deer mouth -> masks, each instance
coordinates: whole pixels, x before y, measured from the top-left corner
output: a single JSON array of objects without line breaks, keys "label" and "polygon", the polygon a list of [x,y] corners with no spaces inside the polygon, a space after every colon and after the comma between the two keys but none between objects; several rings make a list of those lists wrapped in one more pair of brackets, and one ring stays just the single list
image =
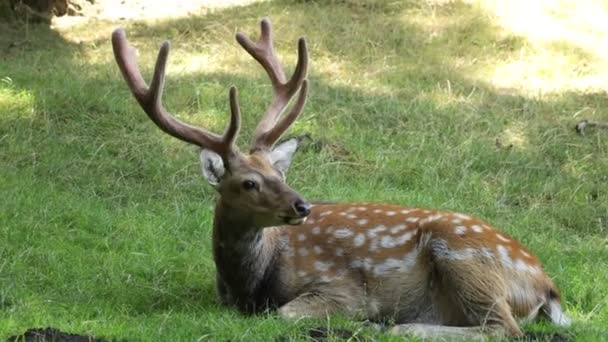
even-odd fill
[{"label": "deer mouth", "polygon": [[307,217],[299,217],[283,216],[279,216],[279,217],[285,224],[292,225],[299,225],[305,222],[306,218]]}]

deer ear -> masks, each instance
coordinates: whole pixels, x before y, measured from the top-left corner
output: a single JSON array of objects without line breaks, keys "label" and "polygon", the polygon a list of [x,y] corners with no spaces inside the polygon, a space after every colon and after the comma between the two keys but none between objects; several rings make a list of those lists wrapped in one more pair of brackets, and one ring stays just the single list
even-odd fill
[{"label": "deer ear", "polygon": [[270,153],[270,159],[275,168],[276,168],[282,173],[286,173],[292,161],[292,157],[297,150],[299,145],[299,140],[296,138],[292,138],[276,146]]},{"label": "deer ear", "polygon": [[222,178],[225,173],[225,167],[222,159],[219,154],[207,149],[201,149],[200,156],[201,167],[203,175],[212,186],[217,188]]}]

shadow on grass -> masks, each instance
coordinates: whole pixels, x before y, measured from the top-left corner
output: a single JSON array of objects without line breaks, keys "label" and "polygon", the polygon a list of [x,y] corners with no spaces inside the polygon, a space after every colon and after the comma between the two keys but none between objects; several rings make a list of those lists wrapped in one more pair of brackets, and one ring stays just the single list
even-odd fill
[{"label": "shadow on grass", "polygon": [[[156,24],[128,23],[129,39],[137,45],[169,38],[180,49],[207,53],[226,44],[236,45],[232,38],[235,28],[256,35],[260,17],[272,17],[281,50],[305,32],[310,45],[312,62],[310,103],[293,131],[311,133],[313,138],[339,146],[339,151],[306,152],[291,174],[296,186],[308,189],[311,195],[330,197],[321,186],[309,186],[310,179],[323,179],[322,172],[377,191],[371,194],[382,200],[401,199],[395,192],[430,193],[441,200],[420,199],[422,204],[442,204],[451,209],[476,208],[480,199],[472,196],[462,202],[450,198],[457,197],[463,180],[491,188],[495,206],[513,211],[542,207],[572,234],[602,234],[606,227],[594,222],[608,222],[605,187],[607,159],[598,158],[579,163],[581,156],[602,152],[606,144],[574,135],[572,115],[583,108],[608,108],[605,93],[561,93],[530,98],[495,88],[469,75],[478,59],[515,57],[525,40],[521,37],[503,34],[480,9],[459,1],[431,6],[423,2],[331,1],[322,5],[316,2],[276,1],[214,12],[206,16],[172,20]],[[31,44],[1,52],[0,78],[7,76],[0,85],[4,105],[0,119],[0,156],[3,178],[24,177],[30,180],[12,184],[61,192],[84,203],[95,202],[116,218],[108,219],[110,234],[119,234],[134,213],[143,211],[153,216],[181,201],[175,217],[194,216],[180,222],[190,228],[176,234],[179,241],[190,241],[199,227],[199,206],[211,206],[214,193],[201,182],[193,148],[163,136],[133,102],[113,62],[109,38],[77,45],[40,26],[31,32]],[[221,131],[227,118],[227,89],[231,83],[239,87],[245,119],[241,146],[248,140],[256,119],[268,102],[268,82],[260,75],[197,71],[170,75],[165,94],[167,107],[191,123]],[[110,276],[109,290],[121,291],[114,304],[125,303],[138,313],[191,308],[207,303],[214,284],[210,278],[201,287],[191,284],[171,291],[171,280],[149,292],[123,284],[123,276]],[[19,226],[26,210],[37,221],[48,221],[45,203],[33,197],[6,218],[12,227]],[[171,263],[161,263],[157,269],[142,271],[140,284],[150,286]],[[148,72],[156,49],[139,49]],[[102,62],[89,63],[87,59],[101,48],[107,56]],[[446,21],[430,28],[424,20],[432,13]],[[563,43],[555,46],[589,58],[584,50]],[[34,278],[24,280],[23,288],[39,289]],[[10,257],[18,254],[21,236],[16,236]],[[584,310],[592,310],[593,300],[583,302]],[[7,191],[24,191],[9,184],[5,185]],[[208,260],[196,266],[209,271]],[[367,79],[370,88],[356,86]],[[61,225],[51,231],[64,235]],[[72,288],[58,290],[65,296]],[[89,292],[99,290],[91,282]],[[58,275],[64,265],[55,265]],[[211,257],[207,246],[203,257]],[[351,84],[342,78],[356,78]],[[209,213],[201,215],[209,222]]]}]

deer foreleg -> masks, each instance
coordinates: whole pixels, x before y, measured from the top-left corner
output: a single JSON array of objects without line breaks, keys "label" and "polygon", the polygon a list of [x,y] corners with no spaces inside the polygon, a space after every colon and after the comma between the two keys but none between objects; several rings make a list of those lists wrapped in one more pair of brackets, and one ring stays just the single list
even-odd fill
[{"label": "deer foreleg", "polygon": [[229,296],[227,288],[223,281],[219,276],[220,275],[216,275],[216,298],[218,303],[222,305],[227,305],[231,304],[231,302],[228,297]]},{"label": "deer foreleg", "polygon": [[306,293],[301,295],[279,308],[279,312],[281,316],[287,319],[314,318],[323,318],[340,310],[341,306],[338,302],[322,294],[312,293]]}]

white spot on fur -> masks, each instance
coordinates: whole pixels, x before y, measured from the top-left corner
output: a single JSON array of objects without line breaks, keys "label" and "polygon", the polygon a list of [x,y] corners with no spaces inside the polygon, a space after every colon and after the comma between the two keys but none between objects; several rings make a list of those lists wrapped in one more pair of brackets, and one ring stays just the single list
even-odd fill
[{"label": "white spot on fur", "polygon": [[372,260],[373,259],[369,258],[360,259],[362,258],[357,258],[350,263],[351,268],[362,268],[366,270],[366,271],[370,271],[374,265]]},{"label": "white spot on fur", "polygon": [[525,251],[523,250],[521,250],[522,255],[523,255],[528,258],[531,258],[531,255]]},{"label": "white spot on fur", "polygon": [[298,271],[297,273],[299,277],[304,277],[308,274],[304,271]]},{"label": "white spot on fur", "polygon": [[368,229],[367,236],[371,238],[375,237],[379,233],[387,230],[387,228],[383,225],[381,225],[369,230]]},{"label": "white spot on fur", "polygon": [[407,217],[405,221],[407,222],[414,223],[419,221],[419,218],[417,217]]},{"label": "white spot on fur", "polygon": [[457,218],[464,220],[470,220],[471,218],[470,216],[459,213],[454,213],[453,216],[455,216]]},{"label": "white spot on fur", "polygon": [[415,229],[414,231],[411,231],[404,234],[398,238],[397,238],[396,242],[398,245],[402,245],[411,240],[415,233],[416,233]]},{"label": "white spot on fur", "polygon": [[321,231],[321,228],[317,226],[317,227],[312,228],[312,234],[317,235],[319,235]]},{"label": "white spot on fur", "polygon": [[389,258],[378,264],[372,266],[374,275],[379,276],[388,274],[403,273],[408,272],[416,263],[417,254],[417,250],[414,249],[409,253],[405,255],[402,259]]},{"label": "white spot on fur", "polygon": [[403,210],[401,210],[400,213],[406,215],[414,211],[415,210],[405,209]]},{"label": "white spot on fur", "polygon": [[397,237],[387,236],[383,236],[380,241],[380,246],[383,248],[392,248],[398,246],[400,246],[404,244],[412,238],[413,234],[413,232],[408,232],[401,236]]},{"label": "white spot on fur", "polygon": [[514,264],[515,269],[522,272],[526,272],[534,274],[538,273],[540,271],[538,267],[528,264],[522,260],[518,259],[517,259]]},{"label": "white spot on fur", "polygon": [[481,226],[477,225],[472,225],[471,228],[474,232],[479,233],[483,232],[483,228]]},{"label": "white spot on fur", "polygon": [[394,211],[387,211],[385,214],[388,216],[392,216],[396,215],[396,212]]},{"label": "white spot on fur", "polygon": [[321,215],[318,216],[323,217],[331,214],[334,212],[331,210],[327,210],[329,211],[325,211],[319,214]]},{"label": "white spot on fur", "polygon": [[494,258],[494,253],[487,248],[476,249],[470,247],[458,250],[453,250],[449,248],[446,240],[442,239],[435,239],[431,242],[432,244],[433,251],[437,257],[444,258],[450,260],[457,260],[461,261],[466,260],[473,258],[478,258],[482,257],[489,258]]},{"label": "white spot on fur", "polygon": [[464,226],[456,226],[454,230],[454,233],[458,235],[462,235],[466,234],[467,228]]},{"label": "white spot on fur", "polygon": [[344,250],[341,248],[336,248],[335,252],[336,256],[340,257],[344,255]]},{"label": "white spot on fur", "polygon": [[435,214],[435,215],[428,216],[428,217],[420,221],[421,224],[426,224],[428,223],[437,221],[443,218],[443,215],[439,214]]},{"label": "white spot on fur", "polygon": [[341,228],[335,230],[334,235],[337,238],[347,238],[353,235],[353,231],[347,228]]},{"label": "white spot on fur", "polygon": [[322,253],[323,252],[321,247],[319,246],[314,246],[313,249],[314,253],[318,255]]},{"label": "white spot on fur", "polygon": [[428,210],[427,210],[423,210],[422,213],[424,214],[428,214],[432,212]]},{"label": "white spot on fur", "polygon": [[457,219],[452,219],[451,223],[452,222],[454,224],[460,224],[464,221],[462,219],[456,218]]},{"label": "white spot on fur", "polygon": [[286,235],[282,235],[284,236],[281,236],[279,242],[282,247],[286,257],[292,257],[295,255],[293,247],[290,244],[290,240],[289,236]]},{"label": "white spot on fur", "polygon": [[449,259],[456,260],[465,260],[472,259],[476,252],[477,251],[473,248],[469,247],[461,250],[453,251],[449,252]]},{"label": "white spot on fur", "polygon": [[374,275],[377,275],[376,276],[385,274],[389,271],[394,272],[399,268],[401,267],[402,261],[397,259],[389,258],[382,263],[377,265],[373,267]]},{"label": "white spot on fur", "polygon": [[328,271],[334,264],[332,263],[334,262],[329,262],[315,261],[314,266],[317,271],[324,272]]},{"label": "white spot on fur", "polygon": [[301,241],[307,240],[306,239],[306,235],[304,234],[299,234],[298,236],[298,240]]},{"label": "white spot on fur", "polygon": [[354,246],[359,247],[361,247],[365,242],[365,235],[361,233],[359,233],[354,239],[353,244],[354,242]]},{"label": "white spot on fur", "polygon": [[322,275],[320,278],[320,281],[324,283],[328,283],[334,280],[336,278],[325,275]]},{"label": "white spot on fur", "polygon": [[510,242],[511,240],[502,235],[498,233],[496,233],[496,237],[502,241],[505,242]]},{"label": "white spot on fur", "polygon": [[358,207],[357,210],[360,211],[365,211],[368,209],[365,207]]},{"label": "white spot on fur", "polygon": [[376,213],[380,213],[383,211],[380,209],[376,209],[372,212]]},{"label": "white spot on fur", "polygon": [[366,219],[361,219],[356,222],[360,225],[364,225],[368,223],[368,220]]},{"label": "white spot on fur", "polygon": [[301,256],[308,256],[309,253],[307,249],[303,247],[302,247],[298,249],[298,254]]},{"label": "white spot on fur", "polygon": [[383,236],[380,241],[380,246],[383,248],[391,248],[395,247],[396,244],[395,241],[392,236]]},{"label": "white spot on fur", "polygon": [[527,264],[521,260],[517,259],[514,265],[516,270],[521,271],[527,271],[528,269],[528,264]]},{"label": "white spot on fur", "polygon": [[497,250],[503,263],[505,267],[512,268],[513,266],[513,261],[509,255],[509,253],[506,247],[502,245],[497,245]]},{"label": "white spot on fur", "polygon": [[349,214],[345,216],[349,219],[356,219],[357,217],[357,216],[353,214]]},{"label": "white spot on fur", "polygon": [[344,216],[348,215],[348,213],[346,212],[340,212],[339,215]]},{"label": "white spot on fur", "polygon": [[469,247],[459,250],[448,250],[446,257],[452,260],[467,260],[472,258],[481,256],[490,258],[494,255],[487,248],[477,249]]},{"label": "white spot on fur", "polygon": [[389,229],[390,233],[395,234],[401,231],[406,229],[408,227],[405,225],[401,224],[396,226],[395,226]]}]

